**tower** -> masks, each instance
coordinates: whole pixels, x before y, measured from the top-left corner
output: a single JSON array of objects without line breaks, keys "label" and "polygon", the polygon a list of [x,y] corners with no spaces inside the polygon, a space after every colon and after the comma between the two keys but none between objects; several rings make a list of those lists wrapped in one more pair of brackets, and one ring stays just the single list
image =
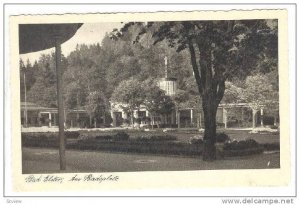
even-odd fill
[{"label": "tower", "polygon": [[166,56],[164,57],[165,71],[165,77],[163,78],[159,81],[159,85],[160,89],[164,90],[166,93],[166,95],[170,96],[175,95],[177,87],[176,84],[177,79],[168,76],[168,57]]}]

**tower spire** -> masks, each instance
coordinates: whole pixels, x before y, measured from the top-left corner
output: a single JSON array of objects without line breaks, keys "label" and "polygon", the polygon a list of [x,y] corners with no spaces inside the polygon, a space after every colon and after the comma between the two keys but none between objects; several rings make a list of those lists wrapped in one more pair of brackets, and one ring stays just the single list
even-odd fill
[{"label": "tower spire", "polygon": [[165,78],[168,78],[168,57],[166,56],[164,57],[165,67]]}]

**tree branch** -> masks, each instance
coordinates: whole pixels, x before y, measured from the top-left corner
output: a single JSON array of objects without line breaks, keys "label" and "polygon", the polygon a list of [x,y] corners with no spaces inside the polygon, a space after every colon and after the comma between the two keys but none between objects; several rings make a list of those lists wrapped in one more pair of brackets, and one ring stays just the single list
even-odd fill
[{"label": "tree branch", "polygon": [[195,50],[192,42],[189,39],[188,44],[188,45],[191,57],[192,69],[193,67],[194,74],[198,87],[198,89],[201,95],[202,95],[203,91],[202,81],[201,76],[199,72],[199,71],[196,59]]},{"label": "tree branch", "polygon": [[221,80],[220,82],[219,80],[217,93],[216,96],[216,100],[218,106],[221,101],[224,95],[225,89],[225,80]]}]

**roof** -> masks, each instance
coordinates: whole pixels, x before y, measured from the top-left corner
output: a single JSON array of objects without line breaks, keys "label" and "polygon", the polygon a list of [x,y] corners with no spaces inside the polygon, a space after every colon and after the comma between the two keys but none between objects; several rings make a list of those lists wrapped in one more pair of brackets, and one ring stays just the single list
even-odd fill
[{"label": "roof", "polygon": [[176,81],[177,79],[178,78],[168,77],[166,78],[162,78],[159,80],[164,81]]},{"label": "roof", "polygon": [[26,106],[27,111],[28,110],[56,110],[59,108],[53,108],[45,107],[35,104],[37,103],[27,102],[26,103],[24,102],[19,103],[21,104],[21,110],[24,110]]},{"label": "roof", "polygon": [[22,54],[34,52],[51,48],[55,47],[56,39],[58,39],[60,44],[61,44],[73,37],[82,24],[76,23],[74,24],[19,24],[19,53]]},{"label": "roof", "polygon": [[[25,102],[21,102],[20,105],[21,103],[21,110],[25,110],[25,105],[28,112],[29,111],[40,111],[44,112],[42,111],[51,112],[57,112],[58,110],[58,108],[48,107],[44,107],[31,102],[26,102],[26,105]],[[88,112],[84,109],[71,109],[73,110],[69,110],[69,111],[77,113],[84,113]]]}]

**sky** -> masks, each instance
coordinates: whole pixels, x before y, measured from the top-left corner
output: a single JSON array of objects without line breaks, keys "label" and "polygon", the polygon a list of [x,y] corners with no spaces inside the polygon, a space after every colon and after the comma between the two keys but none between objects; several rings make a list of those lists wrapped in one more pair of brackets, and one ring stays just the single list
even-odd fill
[{"label": "sky", "polygon": [[[62,51],[63,56],[67,56],[74,50],[75,50],[77,44],[84,44],[89,45],[99,43],[100,45],[103,38],[104,38],[105,34],[110,32],[115,28],[121,28],[123,24],[114,22],[108,22],[110,23],[104,22],[106,23],[90,23],[84,24],[81,26],[73,37],[61,45]],[[33,64],[35,60],[39,61],[38,60],[41,54],[49,54],[54,51],[54,47],[50,49],[44,50],[42,51],[25,54],[20,55],[20,57],[25,63],[29,58],[29,61]]]}]

